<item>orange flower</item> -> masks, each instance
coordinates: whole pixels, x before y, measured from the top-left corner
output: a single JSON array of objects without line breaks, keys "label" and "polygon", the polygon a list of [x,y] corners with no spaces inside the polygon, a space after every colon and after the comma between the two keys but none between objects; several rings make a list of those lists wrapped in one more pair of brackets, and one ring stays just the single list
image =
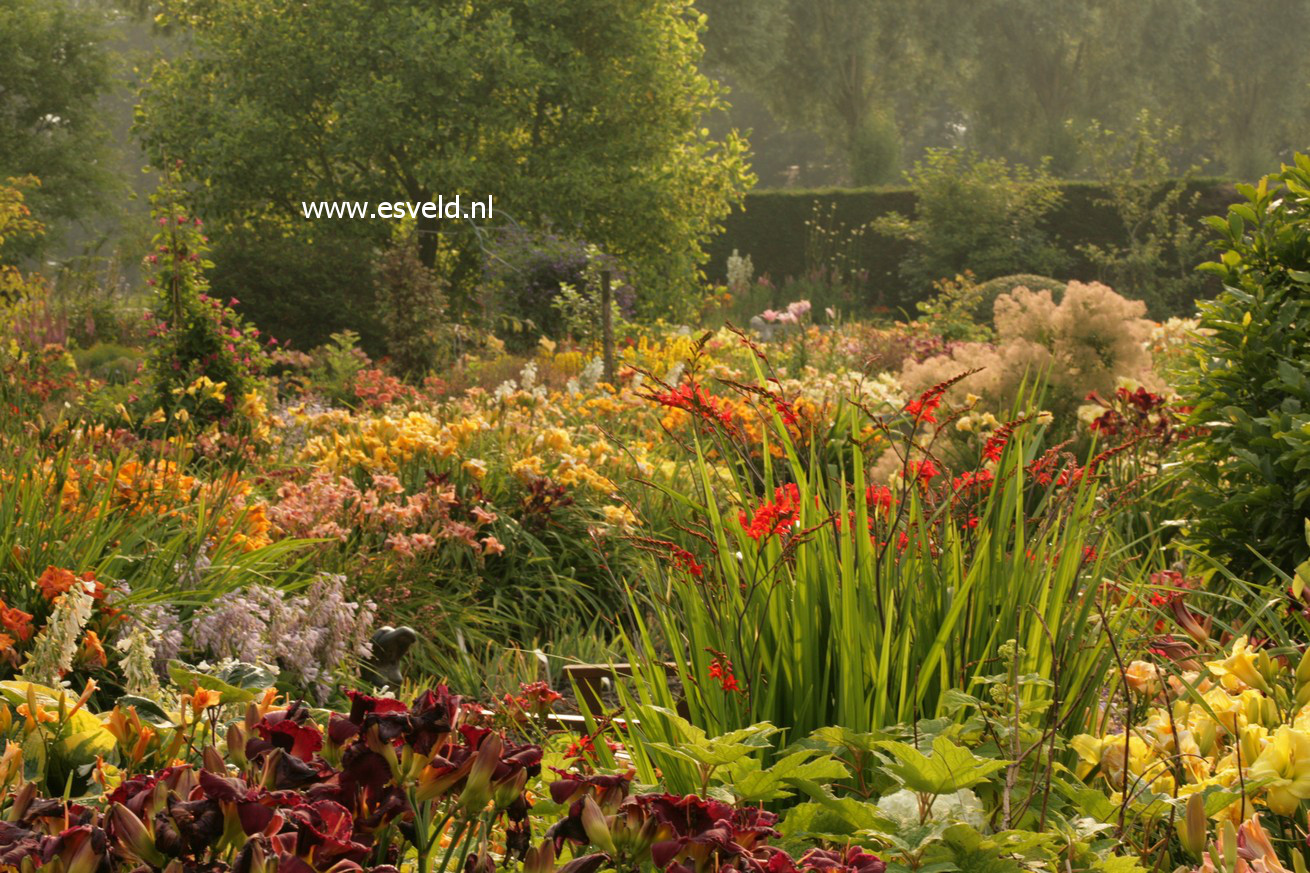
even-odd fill
[{"label": "orange flower", "polygon": [[107,657],[101,641],[97,633],[92,630],[87,630],[83,638],[81,649],[81,655],[86,662],[91,665],[101,667],[107,667]]},{"label": "orange flower", "polygon": [[77,578],[71,571],[49,565],[37,580],[37,585],[48,600],[53,601],[59,596],[70,590],[77,581]]},{"label": "orange flower", "polygon": [[31,731],[40,723],[45,722],[54,722],[58,721],[58,717],[55,713],[45,710],[39,703],[35,704],[34,713],[29,707],[27,703],[18,704],[17,713],[26,720],[26,730]]},{"label": "orange flower", "polygon": [[19,640],[26,641],[30,639],[33,633],[32,621],[33,615],[16,608],[8,607],[0,600],[0,625],[15,635]]},{"label": "orange flower", "polygon": [[182,701],[184,708],[189,702],[193,713],[198,719],[204,711],[221,703],[221,693],[214,690],[197,687],[193,695],[183,695]]}]

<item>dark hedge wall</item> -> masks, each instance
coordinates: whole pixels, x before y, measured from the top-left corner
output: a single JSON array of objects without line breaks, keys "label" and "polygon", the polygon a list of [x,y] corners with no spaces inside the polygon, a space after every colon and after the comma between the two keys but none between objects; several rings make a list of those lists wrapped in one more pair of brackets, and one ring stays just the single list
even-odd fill
[{"label": "dark hedge wall", "polygon": [[[734,249],[751,256],[756,276],[767,274],[776,282],[805,272],[805,221],[810,218],[817,200],[826,216],[829,204],[834,204],[836,220],[851,228],[893,211],[912,216],[915,196],[908,188],[873,188],[869,189],[784,190],[759,190],[748,194],[743,208],[734,212],[726,221],[724,231],[708,246],[709,261],[705,269],[712,280],[721,281],[725,278],[726,260]],[[1076,252],[1077,245],[1126,242],[1122,225],[1112,209],[1095,202],[1106,195],[1104,187],[1096,183],[1070,182],[1062,184],[1062,202],[1048,219],[1047,230],[1071,256],[1070,266],[1059,279],[1098,280],[1097,270]],[[861,256],[875,286],[881,286],[882,299],[894,307],[911,304],[923,289],[906,289],[897,268],[907,251],[906,243],[868,231],[861,244]],[[1191,220],[1199,224],[1205,215],[1226,215],[1228,205],[1237,199],[1232,181],[1202,178],[1191,183],[1191,189],[1202,193]]]}]

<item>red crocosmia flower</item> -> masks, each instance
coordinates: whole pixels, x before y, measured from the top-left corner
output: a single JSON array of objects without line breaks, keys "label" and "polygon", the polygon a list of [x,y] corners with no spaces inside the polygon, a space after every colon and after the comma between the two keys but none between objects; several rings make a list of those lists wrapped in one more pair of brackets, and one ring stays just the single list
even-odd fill
[{"label": "red crocosmia flower", "polygon": [[886,486],[869,485],[866,491],[866,504],[870,510],[879,509],[886,514],[890,514],[893,498],[891,489]]},{"label": "red crocosmia flower", "polygon": [[918,483],[926,485],[941,472],[930,458],[919,461],[911,461],[908,467],[907,477]]},{"label": "red crocosmia flower", "polygon": [[794,408],[785,400],[778,397],[775,401],[775,407],[786,425],[794,427],[799,427],[799,422],[798,416]]},{"label": "red crocosmia flower", "polygon": [[725,691],[733,691],[742,692],[734,673],[731,661],[725,658],[717,658],[709,665],[709,677],[719,681],[721,688]]},{"label": "red crocosmia flower", "polygon": [[732,427],[732,414],[722,401],[705,391],[701,386],[688,382],[663,393],[651,395],[651,399],[658,404],[689,412],[711,423],[718,423],[726,427]]},{"label": "red crocosmia flower", "polygon": [[689,551],[675,545],[671,544],[670,552],[675,567],[686,571],[691,577],[699,579],[703,577],[704,568]]},{"label": "red crocosmia flower", "polygon": [[[564,752],[564,759],[581,759],[595,762],[599,760],[595,748],[596,735],[588,735],[572,743]],[[607,738],[601,737],[611,752],[617,752],[622,750],[622,745]]]},{"label": "red crocosmia flower", "polygon": [[772,535],[781,533],[799,520],[800,506],[799,490],[796,484],[790,483],[775,489],[773,502],[767,501],[759,506],[752,515],[744,511],[739,513],[739,520],[746,534],[757,541]]},{"label": "red crocosmia flower", "polygon": [[936,423],[935,411],[940,405],[945,390],[944,386],[934,386],[926,391],[917,398],[907,403],[904,409],[905,413],[914,416],[915,422]]},{"label": "red crocosmia flower", "polygon": [[956,491],[963,491],[975,488],[980,490],[989,487],[995,479],[992,472],[986,469],[973,472],[967,472],[953,479],[953,486]]}]

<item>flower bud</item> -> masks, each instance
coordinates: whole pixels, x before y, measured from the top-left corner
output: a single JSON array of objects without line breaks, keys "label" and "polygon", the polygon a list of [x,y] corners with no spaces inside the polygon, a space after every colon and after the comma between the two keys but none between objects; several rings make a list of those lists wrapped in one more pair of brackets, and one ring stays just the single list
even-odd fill
[{"label": "flower bud", "polygon": [[120,848],[145,863],[157,868],[163,866],[166,860],[156,847],[153,837],[144,824],[130,809],[119,803],[114,803],[111,807],[108,815],[110,830]]},{"label": "flower bud", "polygon": [[226,735],[227,751],[227,756],[243,770],[249,763],[245,750],[248,738],[247,732],[241,723],[233,722],[229,727]]},{"label": "flower bud", "polygon": [[226,764],[222,756],[213,745],[207,745],[202,752],[202,760],[203,768],[207,771],[222,776],[227,775],[227,771]]},{"label": "flower bud", "polygon": [[603,813],[590,795],[583,797],[582,803],[581,822],[590,842],[610,855],[616,854],[616,848],[605,817]]},{"label": "flower bud", "polygon": [[1185,815],[1179,820],[1179,837],[1184,849],[1194,857],[1200,859],[1206,845],[1208,836],[1208,821],[1205,813],[1203,797],[1199,792],[1193,794],[1188,798]]},{"label": "flower bud", "polygon": [[555,862],[555,853],[553,843],[550,839],[544,841],[538,846],[528,850],[522,862],[522,873],[553,873]]},{"label": "flower bud", "polygon": [[490,733],[483,739],[474,756],[472,766],[460,796],[460,805],[468,814],[480,814],[492,798],[491,779],[499,760],[504,745],[498,734]]},{"label": "flower bud", "polygon": [[1299,664],[1295,674],[1296,684],[1298,687],[1310,684],[1310,647],[1308,647]]}]

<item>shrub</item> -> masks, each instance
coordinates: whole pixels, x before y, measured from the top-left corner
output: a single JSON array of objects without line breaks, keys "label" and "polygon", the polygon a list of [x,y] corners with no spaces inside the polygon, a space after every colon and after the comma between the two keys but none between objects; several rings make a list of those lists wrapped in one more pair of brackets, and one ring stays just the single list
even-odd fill
[{"label": "shrub", "polygon": [[198,218],[189,218],[178,205],[180,193],[172,179],[167,177],[159,192],[152,196],[152,215],[160,227],[154,238],[155,252],[147,257],[147,269],[154,275],[147,281],[156,289],[158,309],[146,366],[153,388],[155,405],[171,420],[193,420],[201,424],[228,419],[246,396],[257,392],[268,361],[258,338],[260,331],[244,323],[232,307],[238,302],[234,297],[226,304],[210,296],[205,270],[213,265],[207,260],[208,242]]},{"label": "shrub", "polygon": [[1123,226],[1123,242],[1084,243],[1077,250],[1098,269],[1099,277],[1131,298],[1144,300],[1153,314],[1190,314],[1207,278],[1195,269],[1204,257],[1204,237],[1194,219],[1201,194],[1190,186],[1194,172],[1175,178],[1166,153],[1178,140],[1179,128],[1167,128],[1143,109],[1132,134],[1120,135],[1094,124],[1086,141],[1095,175],[1106,183],[1107,195],[1095,202],[1112,209]]},{"label": "shrub", "polygon": [[1145,304],[1125,299],[1104,285],[1070,282],[1058,304],[1049,290],[1034,291],[1021,286],[997,298],[994,309],[995,343],[961,343],[946,353],[921,361],[905,360],[900,380],[908,392],[919,392],[967,369],[981,368],[981,372],[950,391],[957,399],[967,391],[980,396],[992,411],[1011,410],[1023,387],[1045,378],[1049,393],[1045,406],[1056,414],[1071,417],[1089,392],[1113,394],[1118,377],[1128,377],[1155,387],[1150,354],[1144,347],[1153,326],[1143,318]]},{"label": "shrub", "polygon": [[138,373],[142,357],[137,349],[113,343],[97,343],[88,349],[72,352],[79,370],[95,378],[110,384],[120,385],[130,382]]},{"label": "shrub", "polygon": [[417,377],[427,374],[450,356],[452,335],[446,316],[445,284],[434,271],[421,262],[415,245],[411,242],[402,242],[387,250],[378,260],[376,271],[376,293],[384,332],[386,349],[396,370],[408,377]]},{"label": "shrub", "polygon": [[237,295],[243,302],[243,311],[262,331],[277,338],[281,344],[306,349],[328,341],[330,334],[351,328],[360,334],[362,347],[377,356],[383,348],[374,287],[373,253],[379,242],[358,225],[370,225],[376,222],[353,222],[343,226],[327,221],[313,221],[275,229],[225,226],[212,229],[214,269],[210,273],[215,295],[225,299]]},{"label": "shrub", "polygon": [[561,338],[567,333],[566,313],[569,308],[556,306],[566,285],[586,295],[593,295],[595,283],[591,277],[607,267],[618,284],[614,297],[623,314],[631,315],[634,309],[635,291],[625,284],[611,259],[599,255],[585,243],[548,233],[528,233],[517,229],[502,232],[487,262],[486,277],[490,311],[497,313],[498,322],[492,326],[501,338],[517,352],[534,347],[541,337]]},{"label": "shrub", "polygon": [[909,218],[894,212],[873,222],[878,232],[911,242],[912,252],[901,264],[902,277],[922,288],[934,281],[970,270],[983,279],[1020,271],[1052,273],[1064,263],[1065,257],[1047,237],[1043,223],[1061,200],[1060,188],[1045,167],[1012,166],[1000,158],[986,159],[961,149],[931,149],[907,176],[916,198],[915,217]]},{"label": "shrub", "polygon": [[1191,487],[1186,492],[1190,538],[1213,559],[1237,574],[1270,575],[1261,557],[1280,567],[1296,566],[1310,555],[1305,534],[1310,498],[1304,475],[1310,457],[1310,157],[1297,155],[1295,163],[1253,185],[1237,186],[1245,201],[1231,206],[1226,219],[1212,218],[1220,260],[1204,266],[1221,277],[1226,289],[1213,301],[1201,304],[1200,328],[1208,333],[1198,337],[1195,358],[1179,392],[1194,406],[1190,423],[1205,430],[1188,444]]},{"label": "shrub", "polygon": [[983,282],[979,286],[978,306],[971,311],[979,322],[989,322],[993,314],[996,299],[1022,286],[1032,291],[1049,291],[1054,301],[1059,304],[1067,283],[1050,277],[1023,273],[999,277]]}]

